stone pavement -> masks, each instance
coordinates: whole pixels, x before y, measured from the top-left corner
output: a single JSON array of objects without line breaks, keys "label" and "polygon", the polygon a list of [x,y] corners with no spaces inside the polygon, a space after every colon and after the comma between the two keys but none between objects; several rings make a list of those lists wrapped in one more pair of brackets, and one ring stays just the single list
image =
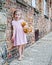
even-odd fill
[{"label": "stone pavement", "polygon": [[50,33],[41,39],[38,39],[40,40],[36,42],[36,43],[29,47],[25,49],[24,54],[25,56],[22,61],[18,61],[17,58],[13,59],[13,61],[11,61],[9,65],[52,65],[52,32]]}]

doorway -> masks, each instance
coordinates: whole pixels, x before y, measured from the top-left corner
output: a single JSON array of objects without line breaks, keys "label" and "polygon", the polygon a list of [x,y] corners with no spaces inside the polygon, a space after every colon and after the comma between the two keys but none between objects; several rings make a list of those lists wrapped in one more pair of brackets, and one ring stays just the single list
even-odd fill
[{"label": "doorway", "polygon": [[39,38],[39,29],[36,29],[35,32],[35,40],[36,42]]}]

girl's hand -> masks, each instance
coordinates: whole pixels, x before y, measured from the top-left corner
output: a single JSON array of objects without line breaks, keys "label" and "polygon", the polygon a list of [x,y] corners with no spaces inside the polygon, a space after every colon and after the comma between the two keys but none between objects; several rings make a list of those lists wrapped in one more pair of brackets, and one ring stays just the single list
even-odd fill
[{"label": "girl's hand", "polygon": [[14,38],[15,38],[13,35],[11,41],[14,42]]}]

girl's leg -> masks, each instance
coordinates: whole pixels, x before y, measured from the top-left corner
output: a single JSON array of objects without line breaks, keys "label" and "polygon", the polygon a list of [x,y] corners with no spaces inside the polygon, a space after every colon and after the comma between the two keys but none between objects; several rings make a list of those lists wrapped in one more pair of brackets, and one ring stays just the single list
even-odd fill
[{"label": "girl's leg", "polygon": [[22,58],[22,45],[20,45],[19,48],[19,60],[23,59]]},{"label": "girl's leg", "polygon": [[19,46],[17,46],[17,56],[19,56]]},{"label": "girl's leg", "polygon": [[25,45],[22,45],[22,57],[24,57],[24,49]]}]

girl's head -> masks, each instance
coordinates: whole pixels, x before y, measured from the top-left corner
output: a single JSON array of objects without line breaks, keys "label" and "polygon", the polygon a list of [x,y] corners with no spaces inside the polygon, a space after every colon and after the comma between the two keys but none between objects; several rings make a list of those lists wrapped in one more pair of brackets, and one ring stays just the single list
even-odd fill
[{"label": "girl's head", "polygon": [[16,10],[15,12],[14,10],[13,17],[16,19],[21,19],[22,17],[22,11],[20,10]]}]

